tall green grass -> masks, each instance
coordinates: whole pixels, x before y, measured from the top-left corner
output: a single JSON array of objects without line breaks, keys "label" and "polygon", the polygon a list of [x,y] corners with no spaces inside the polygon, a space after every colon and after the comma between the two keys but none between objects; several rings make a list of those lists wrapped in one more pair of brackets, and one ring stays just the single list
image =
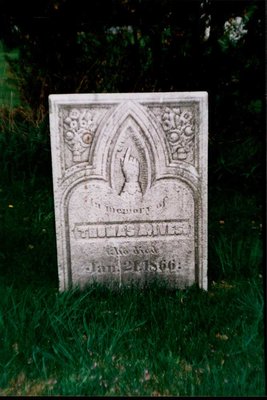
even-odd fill
[{"label": "tall green grass", "polygon": [[140,291],[134,288],[121,290],[115,293],[96,284],[83,292],[75,290],[60,294],[50,289],[18,289],[1,287],[1,331],[2,343],[0,353],[0,394],[19,395],[35,394],[58,395],[131,395],[216,396],[255,396],[264,394],[263,354],[263,302],[260,282],[255,280],[248,283],[235,282],[231,285],[213,284],[208,293],[193,287],[184,291],[170,291],[161,287],[155,287]]}]

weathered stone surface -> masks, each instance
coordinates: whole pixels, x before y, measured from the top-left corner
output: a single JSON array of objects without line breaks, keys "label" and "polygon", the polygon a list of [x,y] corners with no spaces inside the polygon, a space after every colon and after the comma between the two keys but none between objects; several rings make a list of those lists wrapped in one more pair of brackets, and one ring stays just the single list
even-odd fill
[{"label": "weathered stone surface", "polygon": [[95,280],[111,285],[134,283],[142,284],[154,279],[166,280],[170,287],[185,287],[195,283],[207,290],[207,149],[208,137],[207,92],[178,93],[93,94],[53,95],[49,96],[50,106],[50,122],[58,260],[60,291],[75,285],[83,286]]}]

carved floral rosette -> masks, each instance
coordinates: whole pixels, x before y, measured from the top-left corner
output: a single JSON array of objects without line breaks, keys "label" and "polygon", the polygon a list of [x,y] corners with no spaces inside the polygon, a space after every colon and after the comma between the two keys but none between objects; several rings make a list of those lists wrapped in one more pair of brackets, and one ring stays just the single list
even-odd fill
[{"label": "carved floral rosette", "polygon": [[72,159],[73,163],[78,163],[83,161],[82,156],[84,152],[90,148],[96,128],[96,126],[93,113],[88,109],[81,109],[74,108],[70,109],[63,109],[63,131],[64,139],[65,143],[72,154]]}]

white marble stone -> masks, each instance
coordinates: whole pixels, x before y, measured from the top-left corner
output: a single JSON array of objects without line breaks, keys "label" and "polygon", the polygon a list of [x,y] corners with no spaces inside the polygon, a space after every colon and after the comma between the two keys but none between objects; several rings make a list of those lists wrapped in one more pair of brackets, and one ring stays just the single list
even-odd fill
[{"label": "white marble stone", "polygon": [[87,94],[49,95],[52,158],[58,261],[59,284],[61,291],[76,285],[82,287],[95,280],[113,286],[133,283],[142,285],[157,279],[168,282],[168,286],[182,288],[197,283],[202,289],[207,289],[207,197],[208,101],[206,92],[174,92],[164,93]]}]

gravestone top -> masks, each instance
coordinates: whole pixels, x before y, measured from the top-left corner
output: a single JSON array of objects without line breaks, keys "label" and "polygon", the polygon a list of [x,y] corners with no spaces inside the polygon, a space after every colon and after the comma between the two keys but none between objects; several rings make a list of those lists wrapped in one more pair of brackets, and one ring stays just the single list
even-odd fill
[{"label": "gravestone top", "polygon": [[167,93],[76,94],[49,95],[51,140],[59,281],[60,291],[76,285],[82,287],[95,281],[114,286],[134,283],[142,285],[157,280],[166,281],[169,287],[183,288],[196,283],[203,289],[207,289],[207,162],[208,134],[208,97],[206,92],[173,92]]}]

